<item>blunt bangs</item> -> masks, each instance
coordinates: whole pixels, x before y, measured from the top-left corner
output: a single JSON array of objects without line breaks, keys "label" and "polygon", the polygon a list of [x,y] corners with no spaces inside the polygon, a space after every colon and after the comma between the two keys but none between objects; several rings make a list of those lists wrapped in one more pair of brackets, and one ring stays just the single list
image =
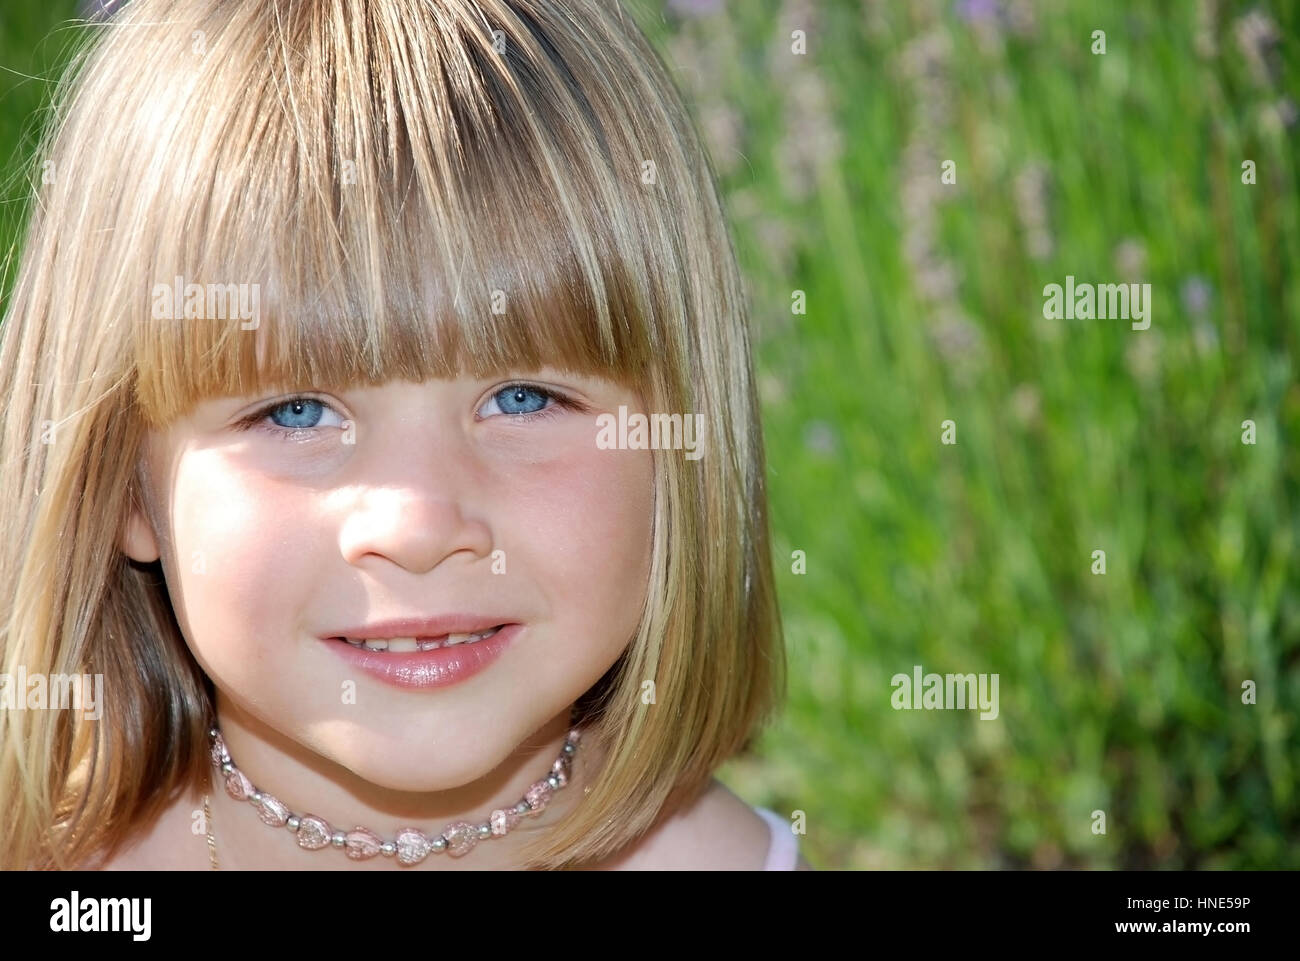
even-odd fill
[{"label": "blunt bangs", "polygon": [[[357,5],[351,34],[336,32],[347,17],[324,17],[315,4],[300,4],[272,32],[245,24],[246,35],[283,36],[287,50],[243,48],[241,57],[202,57],[197,75],[190,60],[161,58],[150,91],[167,90],[166,101],[122,105],[127,116],[167,119],[134,128],[134,153],[150,173],[127,200],[142,235],[163,238],[121,265],[138,273],[143,300],[119,305],[133,323],[137,404],[146,424],[164,426],[206,397],[252,395],[278,388],[334,388],[463,376],[482,378],[549,367],[602,376],[645,392],[667,319],[654,316],[654,233],[665,230],[641,183],[636,157],[614,158],[606,127],[531,18],[509,27],[518,40],[499,53],[486,26],[480,31],[430,5],[411,5],[424,24],[385,20],[389,5]],[[411,37],[458,31],[457,40],[418,52],[441,63],[415,69]],[[212,46],[237,44],[238,20],[213,25]],[[232,91],[215,109],[196,106],[214,88]],[[246,17],[271,17],[273,5],[248,5]],[[314,76],[298,64],[326,64],[327,77]]]}]

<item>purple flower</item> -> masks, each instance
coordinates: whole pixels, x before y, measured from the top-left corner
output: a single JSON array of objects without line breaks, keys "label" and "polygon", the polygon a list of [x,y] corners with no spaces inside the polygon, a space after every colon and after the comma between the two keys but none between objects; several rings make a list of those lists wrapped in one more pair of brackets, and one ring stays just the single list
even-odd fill
[{"label": "purple flower", "polygon": [[805,424],[804,435],[804,443],[807,448],[816,453],[829,456],[836,452],[838,445],[838,436],[834,426],[824,421],[812,421]]},{"label": "purple flower", "polygon": [[1191,276],[1181,286],[1180,295],[1184,309],[1190,314],[1198,316],[1204,314],[1209,305],[1212,293],[1211,285],[1201,276]]},{"label": "purple flower", "polygon": [[969,23],[985,22],[995,20],[1001,15],[999,0],[958,0],[954,5],[954,11],[958,17]]},{"label": "purple flower", "polygon": [[667,5],[668,9],[677,15],[686,17],[705,16],[721,12],[724,6],[724,0],[668,0]]}]

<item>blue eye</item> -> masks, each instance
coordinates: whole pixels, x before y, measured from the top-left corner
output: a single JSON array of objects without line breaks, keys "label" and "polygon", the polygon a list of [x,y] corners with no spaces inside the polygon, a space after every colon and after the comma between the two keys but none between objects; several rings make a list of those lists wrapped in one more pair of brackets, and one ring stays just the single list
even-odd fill
[{"label": "blue eye", "polygon": [[523,414],[536,412],[544,408],[551,395],[535,388],[524,385],[514,385],[498,392],[494,397],[500,410],[507,414]]},{"label": "blue eye", "polygon": [[[322,402],[308,398],[296,398],[269,409],[265,415],[279,426],[286,429],[310,429],[318,425],[321,414],[327,408]],[[287,411],[289,423],[281,423],[275,416],[282,411]]]},{"label": "blue eye", "polygon": [[549,414],[562,408],[577,409],[577,405],[562,395],[534,385],[524,384],[512,384],[498,391],[489,398],[479,410],[479,415],[486,418],[498,414],[523,417]]},{"label": "blue eye", "polygon": [[[244,430],[255,427],[286,439],[301,439],[312,434],[319,427],[345,427],[347,423],[329,403],[310,397],[301,396],[267,405],[249,416],[236,425],[238,429]],[[332,414],[339,421],[335,424],[321,423],[324,414]]]}]

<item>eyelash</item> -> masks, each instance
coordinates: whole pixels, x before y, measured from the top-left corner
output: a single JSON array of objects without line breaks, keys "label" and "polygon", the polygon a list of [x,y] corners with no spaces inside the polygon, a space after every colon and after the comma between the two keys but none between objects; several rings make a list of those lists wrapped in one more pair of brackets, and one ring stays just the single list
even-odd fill
[{"label": "eyelash", "polygon": [[[284,428],[264,423],[274,411],[299,401],[314,401],[337,414],[343,416],[332,404],[320,397],[305,394],[294,396],[268,404],[234,424],[236,430],[258,429],[284,440],[309,438],[325,428]],[[542,386],[525,382],[513,382],[503,386],[489,395],[488,400],[505,391],[521,388],[537,393],[554,402],[538,411],[510,414],[504,412],[482,419],[486,420],[495,417],[509,418],[516,423],[532,421],[554,416],[565,410],[574,411],[582,409],[580,404],[563,394]]]}]

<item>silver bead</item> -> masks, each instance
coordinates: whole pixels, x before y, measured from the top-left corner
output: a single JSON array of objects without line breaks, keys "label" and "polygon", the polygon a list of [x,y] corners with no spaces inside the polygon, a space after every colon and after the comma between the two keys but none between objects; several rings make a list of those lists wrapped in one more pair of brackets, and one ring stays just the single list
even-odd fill
[{"label": "silver bead", "polygon": [[344,848],[346,841],[346,833],[339,831],[332,834],[331,841],[332,845],[337,848]]},{"label": "silver bead", "polygon": [[527,801],[521,801],[516,804],[514,809],[517,814],[528,814],[532,809]]},{"label": "silver bead", "polygon": [[210,729],[209,734],[211,737],[215,737],[219,734],[218,728],[214,727]]},{"label": "silver bead", "polygon": [[227,761],[222,764],[220,769],[223,774],[228,775],[235,771],[235,767],[231,761]]},{"label": "silver bead", "polygon": [[286,826],[291,832],[298,832],[300,825],[300,818],[294,814],[287,819]]},{"label": "silver bead", "polygon": [[576,745],[570,741],[566,741],[562,749],[564,754],[572,756],[576,753]]},{"label": "silver bead", "polygon": [[554,789],[558,789],[560,786],[559,779],[553,773],[546,778],[547,784]]},{"label": "silver bead", "polygon": [[432,851],[441,852],[446,849],[448,843],[445,837],[439,835],[432,838],[430,842],[430,847]]},{"label": "silver bead", "polygon": [[397,848],[395,842],[388,841],[381,844],[380,853],[384,856],[390,857],[395,856]]},{"label": "silver bead", "polygon": [[485,839],[492,836],[491,826],[490,823],[480,823],[477,828],[479,837]]},{"label": "silver bead", "polygon": [[255,791],[248,798],[252,803],[259,804],[262,800],[262,796],[261,792]]}]

